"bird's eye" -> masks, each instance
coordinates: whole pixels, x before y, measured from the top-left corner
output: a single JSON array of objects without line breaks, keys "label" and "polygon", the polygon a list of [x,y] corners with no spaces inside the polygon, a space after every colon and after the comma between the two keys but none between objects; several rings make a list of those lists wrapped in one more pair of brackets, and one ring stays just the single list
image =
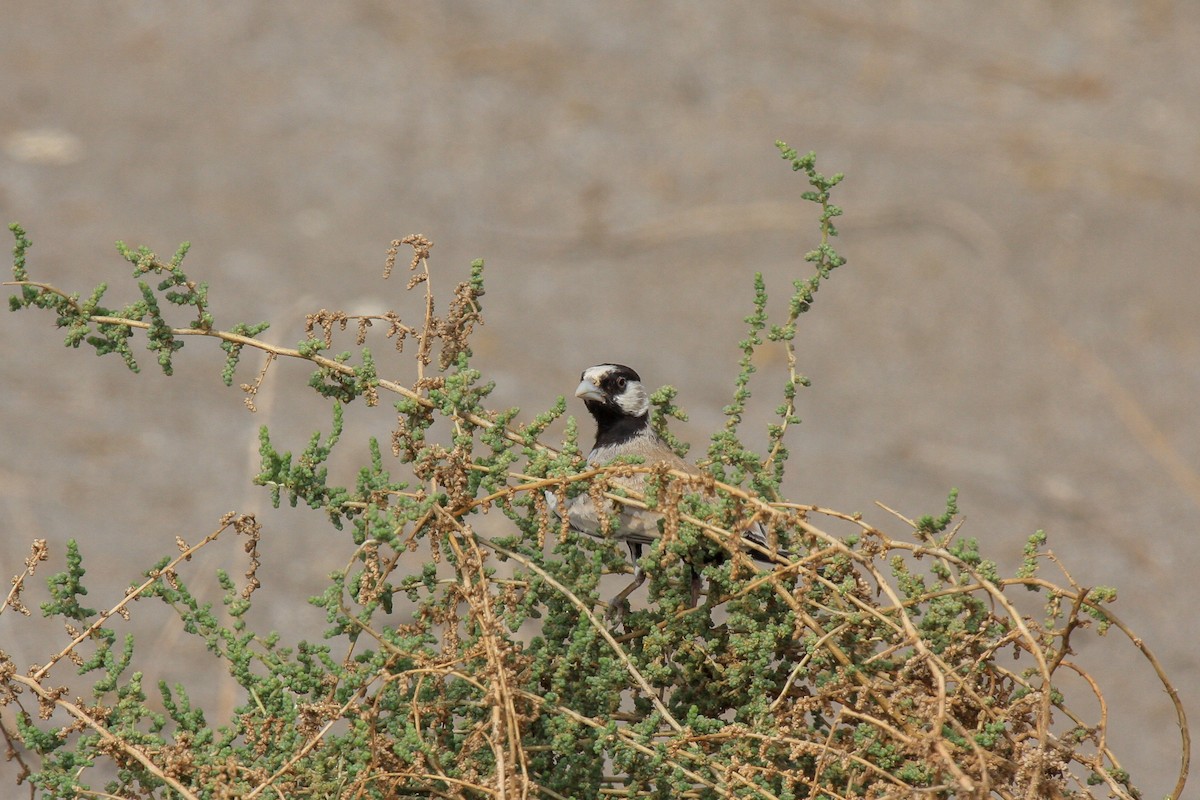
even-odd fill
[{"label": "bird's eye", "polygon": [[618,390],[624,390],[627,385],[627,380],[623,377],[619,377],[616,382],[616,387],[617,385]]}]

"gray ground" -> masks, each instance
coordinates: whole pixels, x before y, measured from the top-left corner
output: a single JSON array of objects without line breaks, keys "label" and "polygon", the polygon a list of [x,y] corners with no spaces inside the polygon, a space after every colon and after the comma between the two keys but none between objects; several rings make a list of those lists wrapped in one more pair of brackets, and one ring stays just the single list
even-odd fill
[{"label": "gray ground", "polygon": [[[771,147],[776,137],[818,152],[822,169],[845,172],[841,250],[851,261],[821,292],[798,337],[805,390],[790,492],[796,499],[856,511],[899,532],[875,499],[912,516],[939,511],[949,487],[960,487],[965,530],[1009,568],[1028,534],[1041,527],[1081,583],[1120,586],[1118,613],[1146,639],[1194,710],[1200,669],[1196,528],[1200,518],[1200,323],[1195,258],[1200,185],[1200,5],[1178,2],[948,4],[931,2],[585,3],[382,2],[185,4],[8,1],[0,18],[0,211],[30,229],[35,275],[75,292],[109,280],[114,300],[130,298],[126,268],[110,247],[117,237],[169,254],[182,239],[194,242],[190,271],[210,282],[219,324],[270,319],[277,342],[298,342],[304,313],[321,308],[415,311],[398,282],[377,279],[389,240],[416,231],[433,238],[435,278],[447,289],[475,257],[487,258],[489,289],[477,363],[499,382],[497,401],[535,411],[572,389],[581,368],[608,359],[635,365],[649,382],[675,384],[693,420],[679,432],[700,446],[723,418],[754,269],[782,299],[816,230],[802,189]],[[188,347],[170,380],[147,368],[133,379],[119,361],[63,350],[49,317],[3,315],[0,573],[15,574],[33,536],[49,538],[59,568],[65,538],[82,541],[101,605],[181,536],[196,541],[227,511],[262,509],[263,496],[248,486],[256,426],[265,422],[293,449],[329,421],[319,402],[296,396],[306,370],[277,368],[255,417],[220,383],[217,348]],[[1109,688],[1115,748],[1151,798],[1169,791],[1179,756],[1170,702],[1127,642],[1079,639],[1079,657]],[[345,547],[308,512],[264,514],[262,621],[311,635],[320,618],[300,601],[345,560]],[[197,653],[149,607],[137,609],[172,678],[200,663],[196,683],[219,680]],[[38,640],[7,614],[0,637],[19,662],[43,659],[62,639]],[[353,409],[356,430],[387,434],[388,414]],[[198,566],[239,568],[237,548],[229,543]]]}]

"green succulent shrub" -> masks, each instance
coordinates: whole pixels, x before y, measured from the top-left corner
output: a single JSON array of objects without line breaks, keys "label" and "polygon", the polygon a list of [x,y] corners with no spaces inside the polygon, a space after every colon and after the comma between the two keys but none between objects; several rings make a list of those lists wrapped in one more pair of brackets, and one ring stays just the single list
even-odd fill
[{"label": "green succulent shrub", "polygon": [[[799,320],[842,259],[833,246],[840,209],[829,200],[841,177],[819,174],[814,158],[777,143],[784,159],[806,178],[818,226],[805,277],[793,281],[786,318],[769,317],[765,280],[756,274],[726,424],[713,436],[700,478],[642,462],[587,468],[570,418],[561,441],[546,443],[546,430],[567,411],[563,398],[533,416],[488,405],[493,386],[472,364],[470,337],[482,320],[484,262],[475,261],[439,313],[429,281],[431,243],[419,235],[392,242],[384,277],[411,247],[408,289],[425,292],[424,319],[408,323],[395,314],[353,316],[324,310],[308,316],[306,338],[290,349],[259,339],[267,324],[218,327],[204,285],[183,272],[186,243],[166,262],[147,248],[117,247],[132,268],[139,292],[121,308],[106,307],[104,284],[84,298],[30,278],[27,234],[16,224],[11,307],[52,312],[70,347],[117,354],[136,373],[135,340],[142,339],[165,374],[188,337],[215,340],[228,356],[222,379],[231,386],[242,357],[257,352],[266,359],[255,380],[241,385],[249,408],[271,364],[282,358],[311,362],[311,387],[329,401],[331,424],[296,454],[283,450],[265,427],[260,432],[261,471],[255,480],[275,502],[306,503],[335,529],[347,564],[311,602],[325,611],[329,627],[303,642],[252,629],[244,619],[256,592],[260,519],[227,514],[211,534],[150,565],[123,597],[103,609],[87,607],[81,542],[65,542],[66,571],[49,577],[42,617],[66,622],[69,640],[46,664],[18,664],[0,650],[0,702],[15,710],[4,733],[21,782],[45,798],[762,798],[766,800],[919,797],[1137,797],[1135,788],[1106,743],[1107,718],[1078,712],[1059,688],[1062,677],[1087,674],[1070,656],[1075,637],[1119,631],[1141,649],[1177,705],[1178,698],[1153,656],[1110,610],[1114,590],[1051,582],[1038,571],[1054,558],[1041,531],[1029,538],[1022,570],[1006,578],[959,530],[954,492],[940,514],[896,520],[899,534],[888,534],[854,515],[787,500],[781,493],[802,376],[794,341]],[[193,704],[183,685],[144,686],[135,641],[119,631],[135,600],[167,603],[186,635],[200,638],[240,687],[240,705],[224,720]],[[650,576],[648,593],[618,620],[608,616],[600,577],[631,570],[616,543],[579,535],[547,509],[547,491],[565,499],[589,491],[601,507],[646,506],[662,512],[662,538],[641,560]],[[383,411],[386,398],[396,415],[390,444],[372,440],[354,485],[332,485],[326,465],[343,432],[343,406],[358,401]],[[249,556],[245,576],[191,574],[187,563],[197,551],[237,537]],[[779,397],[763,454],[746,448],[741,429],[752,389]],[[23,599],[52,545],[38,539],[0,612],[30,614]],[[751,517],[769,528],[774,565],[749,559],[735,531]],[[367,344],[382,335],[405,363],[403,380],[387,379]],[[667,422],[682,415],[670,386],[654,395],[653,425],[672,441]],[[783,349],[783,375],[755,375],[754,356],[762,347]],[[1014,607],[1013,592],[1040,592],[1046,616],[1036,620]],[[652,476],[645,496],[619,491],[610,480],[640,471]],[[216,580],[224,593],[223,609],[200,602],[188,585]],[[701,568],[708,592],[693,606],[688,575]],[[478,531],[484,515],[504,517],[500,535]],[[333,352],[353,328],[354,349]],[[116,777],[94,786],[100,764]]]}]

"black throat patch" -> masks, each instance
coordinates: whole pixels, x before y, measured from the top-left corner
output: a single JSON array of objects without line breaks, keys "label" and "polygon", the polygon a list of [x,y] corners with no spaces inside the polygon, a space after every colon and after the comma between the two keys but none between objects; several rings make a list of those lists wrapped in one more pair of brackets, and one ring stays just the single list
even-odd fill
[{"label": "black throat patch", "polygon": [[597,448],[625,443],[647,431],[649,427],[649,414],[644,414],[635,417],[627,415],[609,405],[590,400],[584,402],[597,424],[595,447]]}]

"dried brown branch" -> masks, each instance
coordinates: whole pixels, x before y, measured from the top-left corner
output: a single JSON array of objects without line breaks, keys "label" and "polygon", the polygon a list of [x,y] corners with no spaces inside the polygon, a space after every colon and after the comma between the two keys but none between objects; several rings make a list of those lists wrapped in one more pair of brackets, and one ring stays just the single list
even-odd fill
[{"label": "dried brown branch", "polygon": [[49,550],[45,539],[35,539],[31,546],[31,555],[24,560],[25,571],[11,578],[12,587],[0,607],[0,613],[10,607],[24,616],[30,616],[30,611],[22,603],[20,597],[26,578],[32,577],[39,563],[49,558]]}]

